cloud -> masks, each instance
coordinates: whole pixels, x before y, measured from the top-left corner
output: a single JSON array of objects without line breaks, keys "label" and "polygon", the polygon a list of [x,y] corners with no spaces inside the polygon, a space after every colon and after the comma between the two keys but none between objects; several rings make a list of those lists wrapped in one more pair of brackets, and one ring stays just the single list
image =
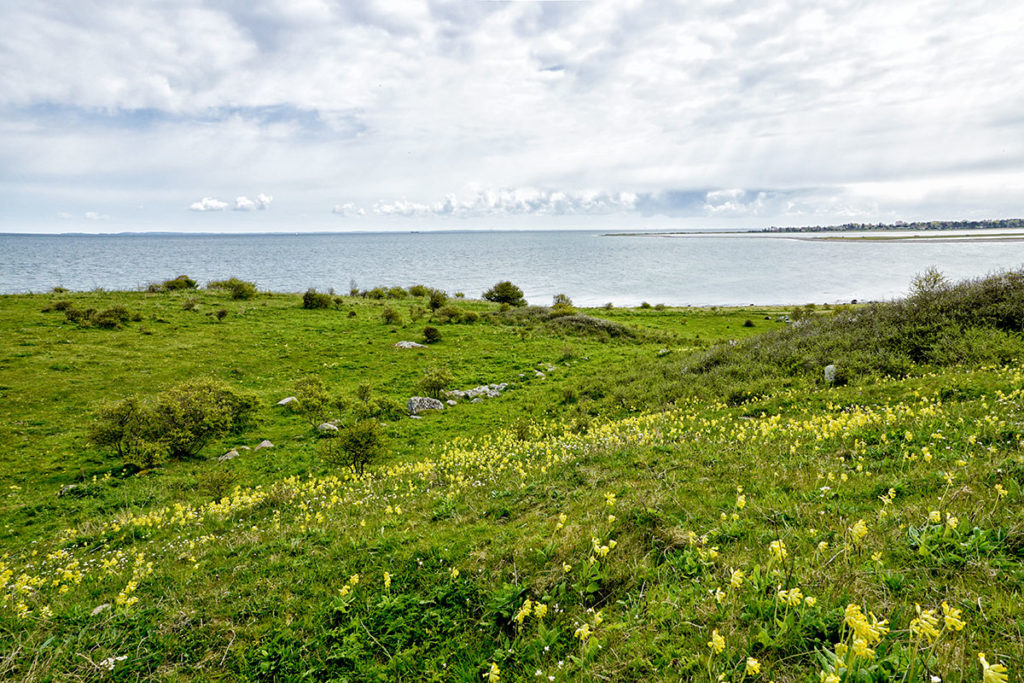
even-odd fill
[{"label": "cloud", "polygon": [[69,220],[73,218],[72,214],[65,212],[61,212],[57,213],[57,218],[61,220]]},{"label": "cloud", "polygon": [[523,187],[476,190],[463,200],[454,194],[447,194],[443,199],[430,203],[420,203],[403,199],[395,201],[378,201],[373,206],[374,213],[387,216],[442,216],[461,217],[507,215],[525,215],[548,216],[609,214],[633,211],[636,207],[637,196],[629,192],[610,193],[603,191],[568,191]]},{"label": "cloud", "polygon": [[93,211],[88,211],[83,214],[84,218],[91,221],[98,221],[105,220],[109,218],[109,216]]},{"label": "cloud", "polygon": [[217,211],[222,211],[228,208],[229,204],[226,202],[210,197],[205,197],[200,200],[189,205],[189,210],[198,212]]},{"label": "cloud", "polygon": [[240,196],[236,198],[233,210],[238,211],[253,211],[257,210],[262,211],[268,209],[273,199],[272,197],[260,192],[254,200],[252,200],[245,196]]},{"label": "cloud", "polygon": [[355,216],[366,216],[366,211],[364,208],[358,207],[353,203],[349,202],[342,204],[335,204],[332,208],[332,214],[348,217]]}]

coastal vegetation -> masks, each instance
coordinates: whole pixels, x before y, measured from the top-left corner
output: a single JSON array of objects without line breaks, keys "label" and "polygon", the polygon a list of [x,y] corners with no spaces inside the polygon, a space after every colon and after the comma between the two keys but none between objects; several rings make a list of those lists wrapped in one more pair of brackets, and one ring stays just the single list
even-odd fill
[{"label": "coastal vegetation", "polygon": [[[297,680],[576,681],[609,680],[852,681],[1017,680],[1024,655],[1024,562],[1023,343],[1024,273],[1007,273],[959,284],[933,272],[921,274],[901,301],[845,307],[641,308],[579,309],[563,294],[548,307],[508,301],[449,299],[424,286],[235,297],[231,286],[135,292],[60,292],[0,297],[0,438],[0,472],[0,678],[7,680]],[[79,325],[66,311],[130,311],[120,326]],[[424,394],[442,399],[442,408],[409,417],[405,400]],[[471,401],[450,389],[483,391]]]}]

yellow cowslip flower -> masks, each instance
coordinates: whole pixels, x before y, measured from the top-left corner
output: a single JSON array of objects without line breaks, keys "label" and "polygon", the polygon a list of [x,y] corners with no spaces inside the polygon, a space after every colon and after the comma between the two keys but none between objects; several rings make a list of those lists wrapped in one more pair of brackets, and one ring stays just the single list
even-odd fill
[{"label": "yellow cowslip flower", "polygon": [[863,519],[859,519],[849,530],[855,544],[860,542],[868,533],[867,525]]},{"label": "yellow cowslip flower", "polygon": [[964,628],[966,624],[961,618],[961,609],[950,607],[946,601],[943,601],[941,605],[943,613],[944,626],[948,630],[960,631]]},{"label": "yellow cowslip flower", "polygon": [[350,576],[349,583],[353,586],[357,585],[359,582],[359,574],[354,574]]},{"label": "yellow cowslip flower", "polygon": [[1008,679],[1007,674],[1008,672],[1005,666],[1001,664],[990,665],[987,661],[984,652],[978,652],[978,658],[983,670],[983,683],[1006,683]]},{"label": "yellow cowslip flower", "polygon": [[736,569],[732,571],[730,580],[730,584],[732,587],[737,589],[741,587],[744,579],[744,571]]},{"label": "yellow cowslip flower", "polygon": [[752,676],[756,675],[760,673],[760,664],[757,659],[750,657],[746,658],[745,675]]},{"label": "yellow cowslip flower", "polygon": [[516,623],[521,625],[526,618],[531,614],[533,604],[529,597],[524,603],[515,616],[514,619]]},{"label": "yellow cowslip flower", "polygon": [[390,589],[391,583],[391,577],[390,573],[385,571],[383,575],[383,580],[384,586],[386,590]]},{"label": "yellow cowslip flower", "polygon": [[533,609],[533,613],[535,617],[539,620],[543,620],[548,612],[548,605],[541,603],[536,603]]},{"label": "yellow cowslip flower", "polygon": [[340,590],[340,595],[343,597],[348,596],[351,591],[351,587],[350,585],[346,583]]},{"label": "yellow cowslip flower", "polygon": [[920,605],[915,605],[918,617],[912,620],[910,624],[910,630],[913,635],[917,637],[924,636],[930,643],[939,637],[940,633],[937,627],[939,622],[935,610],[931,609],[926,610],[922,610]]},{"label": "yellow cowslip flower", "polygon": [[499,683],[500,679],[500,670],[496,663],[492,662],[488,671],[482,674],[482,678],[486,679],[488,683]]},{"label": "yellow cowslip flower", "polygon": [[959,521],[957,517],[946,513],[946,525],[950,530],[954,530],[957,528]]},{"label": "yellow cowslip flower", "polygon": [[609,492],[605,494],[605,501],[606,505],[610,507],[614,507],[616,503],[616,496],[614,492]]},{"label": "yellow cowslip flower", "polygon": [[741,510],[745,507],[746,503],[746,499],[745,495],[741,494],[736,496],[736,507]]},{"label": "yellow cowslip flower", "polygon": [[834,649],[836,656],[841,660],[845,660],[846,656],[848,652],[848,647],[845,643],[839,642],[841,643],[837,643]]},{"label": "yellow cowslip flower", "polygon": [[574,637],[578,638],[582,642],[580,643],[585,643],[589,639],[591,635],[591,631],[589,623],[585,623],[574,631]]},{"label": "yellow cowslip flower", "polygon": [[804,599],[804,603],[809,607],[814,607],[816,604],[816,598],[812,596],[806,596]]},{"label": "yellow cowslip flower", "polygon": [[711,592],[717,603],[721,604],[726,594],[719,588],[717,588]]},{"label": "yellow cowslip flower", "polygon": [[874,659],[874,652],[868,645],[867,641],[862,638],[855,638],[853,642],[853,649],[855,657],[870,659]]},{"label": "yellow cowslip flower", "polygon": [[564,562],[562,566],[564,573],[569,573],[572,569],[572,565]]},{"label": "yellow cowslip flower", "polygon": [[941,514],[938,510],[933,510],[929,512],[928,518],[930,523],[937,524],[941,522]]},{"label": "yellow cowslip flower", "polygon": [[459,575],[459,571],[456,567],[452,567],[450,571],[450,576],[452,580],[457,579]]},{"label": "yellow cowslip flower", "polygon": [[601,625],[603,621],[603,611],[597,611],[594,616],[594,624],[595,628]]},{"label": "yellow cowslip flower", "polygon": [[785,560],[788,554],[785,544],[781,539],[769,543],[769,551],[771,556],[781,561]]},{"label": "yellow cowslip flower", "polygon": [[798,587],[796,587],[789,590],[782,590],[778,591],[778,598],[785,604],[789,606],[799,606],[803,599],[803,595],[801,591]]},{"label": "yellow cowslip flower", "polygon": [[1000,484],[998,483],[994,485],[994,489],[998,495],[1000,499],[1004,498],[1008,495],[1008,491]]},{"label": "yellow cowslip flower", "polygon": [[830,544],[826,541],[820,541],[817,545],[817,549],[819,553],[823,553],[828,550]]},{"label": "yellow cowslip flower", "polygon": [[607,522],[610,524],[614,523],[616,519],[616,515],[609,514],[607,517]]},{"label": "yellow cowslip flower", "polygon": [[725,640],[719,633],[717,629],[714,629],[712,633],[711,639],[707,644],[712,651],[713,654],[719,654],[724,651],[725,645]]},{"label": "yellow cowslip flower", "polygon": [[556,525],[556,530],[559,530],[563,528],[567,519],[567,515],[564,513],[560,513],[559,516],[558,521]]},{"label": "yellow cowslip flower", "polygon": [[832,672],[821,671],[819,675],[819,683],[840,683],[841,680],[838,675]]}]

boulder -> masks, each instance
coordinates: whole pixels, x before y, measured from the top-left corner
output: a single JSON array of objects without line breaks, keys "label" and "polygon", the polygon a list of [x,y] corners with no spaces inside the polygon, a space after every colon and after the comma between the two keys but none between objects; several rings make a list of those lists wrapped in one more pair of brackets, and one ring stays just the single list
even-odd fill
[{"label": "boulder", "polygon": [[257,450],[269,448],[273,448],[274,444],[268,440],[262,440],[253,450]]},{"label": "boulder", "polygon": [[336,425],[329,422],[325,422],[318,425],[317,430],[322,433],[331,433],[339,431],[339,427]]},{"label": "boulder", "polygon": [[446,402],[447,405],[452,406],[457,405],[457,401],[453,399],[448,399]]},{"label": "boulder", "polygon": [[111,603],[104,603],[92,609],[91,614],[92,616],[96,616],[100,614],[106,610],[111,609]]},{"label": "boulder", "polygon": [[405,349],[420,348],[427,348],[425,345],[410,341],[399,341],[394,344],[394,347],[399,348]]},{"label": "boulder", "polygon": [[824,367],[824,380],[829,383],[834,383],[836,376],[836,367],[834,364],[830,364]]},{"label": "boulder", "polygon": [[239,452],[233,448],[224,454],[218,457],[218,461],[225,461],[233,459],[239,456]]},{"label": "boulder", "polygon": [[470,403],[480,403],[484,400],[482,398],[478,397],[471,399]]},{"label": "boulder", "polygon": [[80,486],[74,484],[62,486],[58,493],[58,497],[63,497],[67,495],[78,495]]},{"label": "boulder", "polygon": [[426,397],[411,397],[407,403],[407,409],[411,415],[416,415],[421,412],[427,410],[444,410],[444,404],[440,400]]},{"label": "boulder", "polygon": [[281,406],[285,406],[289,405],[293,403],[297,403],[298,401],[297,397],[291,396],[278,401],[276,405]]}]

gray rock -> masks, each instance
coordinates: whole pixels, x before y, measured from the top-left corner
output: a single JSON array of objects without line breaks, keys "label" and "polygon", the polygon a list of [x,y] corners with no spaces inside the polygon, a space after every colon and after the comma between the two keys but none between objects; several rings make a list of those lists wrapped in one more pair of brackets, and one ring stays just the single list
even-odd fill
[{"label": "gray rock", "polygon": [[836,371],[836,366],[833,364],[828,364],[824,369],[824,380],[829,383],[833,383],[835,381]]},{"label": "gray rock", "polygon": [[235,449],[238,450],[250,451],[251,449],[250,447],[243,445],[241,446],[236,446]]},{"label": "gray rock", "polygon": [[478,397],[471,399],[470,403],[480,403],[484,400],[482,398]]},{"label": "gray rock", "polygon": [[239,456],[239,454],[237,450],[233,448],[224,454],[218,457],[218,461],[225,461],[233,459]]},{"label": "gray rock", "polygon": [[75,484],[70,484],[62,487],[58,492],[58,497],[63,497],[67,495],[74,494],[80,487]]},{"label": "gray rock", "polygon": [[318,424],[317,429],[320,433],[338,432],[340,428],[336,425],[329,422]]},{"label": "gray rock", "polygon": [[410,341],[399,341],[394,344],[394,347],[399,348],[405,349],[420,348],[427,348],[425,345]]},{"label": "gray rock", "polygon": [[539,378],[543,379],[547,376],[542,372],[538,370],[535,370],[535,376],[539,377]]},{"label": "gray rock", "polygon": [[273,448],[274,444],[268,440],[262,440],[253,450],[257,450],[269,448]]},{"label": "gray rock", "polygon": [[91,614],[92,616],[96,616],[100,614],[106,610],[111,609],[111,603],[104,603],[92,609]]},{"label": "gray rock", "polygon": [[298,398],[294,396],[290,396],[283,399],[279,401],[276,405],[281,406],[286,406],[290,404],[298,402]]},{"label": "gray rock", "polygon": [[421,412],[427,410],[444,410],[444,404],[440,400],[426,397],[411,397],[407,403],[408,412],[412,415],[416,415]]},{"label": "gray rock", "polygon": [[422,420],[422,417],[417,415],[410,415],[410,419],[418,420]]},{"label": "gray rock", "polygon": [[457,405],[457,401],[453,399],[449,399],[446,401],[447,405],[452,406]]}]

